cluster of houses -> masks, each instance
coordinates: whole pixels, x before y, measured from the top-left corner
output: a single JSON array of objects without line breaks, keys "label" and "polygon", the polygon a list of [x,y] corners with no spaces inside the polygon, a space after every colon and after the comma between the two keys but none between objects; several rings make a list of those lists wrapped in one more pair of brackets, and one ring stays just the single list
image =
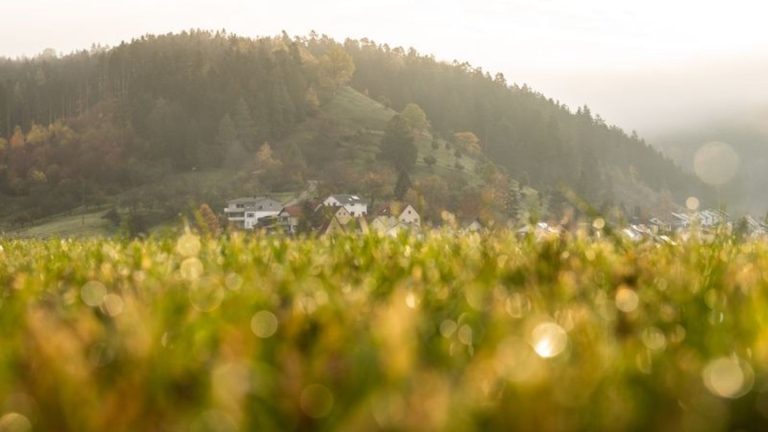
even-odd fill
[{"label": "cluster of houses", "polygon": [[230,225],[245,230],[264,230],[268,232],[281,232],[293,235],[301,230],[323,234],[360,232],[364,233],[375,231],[389,235],[394,235],[403,230],[418,230],[421,226],[421,217],[412,205],[399,202],[390,202],[379,205],[373,209],[369,209],[369,203],[357,195],[345,194],[335,194],[317,202],[310,201],[285,205],[269,197],[251,197],[234,199],[227,202],[224,212]]},{"label": "cluster of houses", "polygon": [[631,224],[621,231],[629,238],[638,240],[648,238],[665,242],[671,242],[670,234],[678,234],[684,236],[694,231],[704,234],[712,234],[721,230],[729,232],[740,230],[743,234],[753,237],[762,237],[768,235],[768,224],[760,221],[749,215],[745,216],[734,222],[726,211],[713,209],[688,212],[672,212],[669,220],[663,221],[656,217],[649,219],[648,224]]},{"label": "cluster of houses", "polygon": [[[412,205],[396,201],[383,203],[372,208],[367,201],[355,194],[333,194],[320,201],[295,202],[284,204],[270,197],[252,197],[229,200],[224,212],[230,225],[240,229],[295,234],[301,231],[319,234],[379,232],[388,235],[394,235],[404,230],[419,231],[422,226],[421,216]],[[651,239],[658,242],[671,243],[673,234],[686,235],[694,231],[706,234],[711,234],[724,228],[728,231],[738,229],[747,235],[755,237],[768,236],[768,225],[748,215],[734,224],[725,211],[708,209],[694,212],[672,212],[667,220],[654,217],[641,224],[637,221],[623,227],[620,232],[631,240]],[[520,236],[533,235],[537,238],[556,236],[563,232],[563,227],[540,222],[536,225],[522,227],[517,231]],[[465,231],[478,231],[484,228],[476,219],[462,229]]]}]

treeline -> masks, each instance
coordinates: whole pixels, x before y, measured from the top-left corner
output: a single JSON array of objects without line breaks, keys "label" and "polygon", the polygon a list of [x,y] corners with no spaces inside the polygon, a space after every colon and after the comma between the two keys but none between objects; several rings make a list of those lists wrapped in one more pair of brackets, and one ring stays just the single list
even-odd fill
[{"label": "treeline", "polygon": [[111,49],[94,49],[60,57],[47,54],[19,61],[0,60],[0,186],[0,190],[12,194],[25,194],[38,185],[57,186],[61,180],[81,177],[120,184],[145,177],[153,171],[203,169],[241,161],[244,152],[254,154],[265,142],[285,135],[351,78],[355,66],[340,45],[326,44],[321,52],[312,55],[298,43],[285,35],[274,38],[248,39],[221,33],[194,31],[176,35],[146,36]]}]

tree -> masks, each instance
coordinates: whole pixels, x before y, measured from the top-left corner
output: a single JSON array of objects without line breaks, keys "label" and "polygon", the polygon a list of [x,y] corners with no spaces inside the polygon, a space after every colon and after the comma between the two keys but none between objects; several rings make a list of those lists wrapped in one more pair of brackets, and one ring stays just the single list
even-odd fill
[{"label": "tree", "polygon": [[199,208],[197,214],[195,215],[199,226],[207,235],[218,236],[222,230],[218,218],[208,204],[204,203]]},{"label": "tree", "polygon": [[389,122],[382,140],[380,157],[384,160],[389,162],[397,172],[411,172],[415,165],[418,153],[412,133],[405,120],[399,115],[395,115]]},{"label": "tree", "polygon": [[22,130],[20,126],[16,126],[14,129],[14,132],[10,139],[10,149],[18,149],[24,147],[25,143],[25,138]]},{"label": "tree", "polygon": [[425,204],[424,218],[434,221],[440,221],[440,216],[442,211],[447,209],[449,205],[450,193],[449,187],[445,180],[441,177],[436,175],[430,175],[430,176],[420,179],[415,187],[424,198]]},{"label": "tree", "polygon": [[302,152],[310,166],[317,168],[327,168],[328,165],[337,159],[338,141],[336,124],[330,120],[322,119],[318,122],[314,139],[303,145]]},{"label": "tree", "polygon": [[219,123],[218,132],[216,137],[216,141],[220,148],[223,155],[223,163],[226,168],[235,168],[242,165],[247,158],[247,153],[243,145],[238,136],[234,123],[229,115],[225,115]]},{"label": "tree", "polygon": [[478,137],[474,133],[466,131],[464,132],[458,132],[454,133],[454,138],[459,148],[471,154],[478,154],[481,152],[480,141]]},{"label": "tree", "polygon": [[246,148],[253,148],[257,139],[256,127],[249,108],[247,104],[242,97],[238,101],[232,118],[237,136],[241,144]]},{"label": "tree", "polygon": [[337,44],[332,44],[321,58],[320,62],[321,70],[321,78],[332,93],[341,86],[349,82],[353,75],[356,68],[351,56],[345,51],[343,47]]},{"label": "tree", "polygon": [[256,155],[256,172],[264,172],[275,168],[282,164],[281,162],[275,159],[273,153],[272,149],[269,143],[265,142],[259,149]]},{"label": "tree", "polygon": [[433,135],[432,139],[431,146],[433,150],[438,150],[439,148],[439,143],[438,139],[436,135]]},{"label": "tree", "polygon": [[506,193],[504,209],[506,217],[517,223],[519,222],[518,217],[521,211],[522,203],[522,196],[520,183],[515,180],[510,180]]},{"label": "tree", "polygon": [[307,166],[301,150],[295,142],[290,141],[281,153],[280,158],[282,167],[281,171],[280,180],[284,183],[286,188],[292,188],[299,187],[303,184]]},{"label": "tree", "polygon": [[424,157],[424,161],[427,166],[431,168],[436,164],[437,160],[434,155],[428,155]]},{"label": "tree", "polygon": [[429,123],[426,115],[419,105],[412,103],[410,103],[402,110],[401,115],[413,131],[417,132],[421,132],[429,128]]},{"label": "tree", "polygon": [[400,171],[398,177],[394,190],[394,194],[397,199],[402,201],[406,195],[408,191],[412,186],[412,183],[410,177],[406,171]]},{"label": "tree", "polygon": [[308,114],[314,115],[318,113],[320,108],[320,103],[319,98],[317,92],[313,87],[309,87],[306,92],[305,96],[305,100],[307,108]]},{"label": "tree", "polygon": [[378,199],[390,194],[392,190],[392,185],[394,181],[394,173],[387,167],[377,167],[367,172],[364,177],[362,183],[364,189],[369,199],[369,208],[374,207],[375,203]]},{"label": "tree", "polygon": [[136,211],[131,210],[122,217],[121,223],[119,229],[122,234],[129,237],[137,237],[147,233],[150,227],[150,226],[144,215]]}]

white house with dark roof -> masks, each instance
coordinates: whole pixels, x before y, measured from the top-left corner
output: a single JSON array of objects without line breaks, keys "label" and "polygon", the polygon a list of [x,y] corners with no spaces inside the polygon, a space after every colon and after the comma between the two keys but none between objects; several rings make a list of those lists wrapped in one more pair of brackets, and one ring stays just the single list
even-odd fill
[{"label": "white house with dark roof", "polygon": [[360,197],[356,195],[342,194],[335,195],[328,196],[323,202],[322,205],[332,207],[344,207],[351,216],[358,218],[367,215],[368,211],[368,203]]},{"label": "white house with dark roof", "polygon": [[230,200],[224,210],[229,222],[239,227],[251,230],[255,227],[260,219],[267,216],[277,216],[283,208],[281,203],[273,199],[266,197],[247,197]]}]

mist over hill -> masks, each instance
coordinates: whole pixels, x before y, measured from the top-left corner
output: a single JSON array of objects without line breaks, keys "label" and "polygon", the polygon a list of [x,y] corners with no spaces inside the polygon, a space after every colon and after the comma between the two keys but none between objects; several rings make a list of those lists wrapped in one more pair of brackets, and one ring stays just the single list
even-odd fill
[{"label": "mist over hill", "polygon": [[[244,38],[220,32],[193,31],[159,36],[145,36],[112,48],[97,48],[60,57],[48,53],[31,59],[0,61],[0,192],[9,203],[5,212],[33,211],[33,215],[77,206],[85,195],[105,203],[144,187],[145,193],[132,193],[131,206],[161,205],[193,193],[200,199],[220,199],[224,195],[300,190],[309,178],[318,180],[328,189],[343,189],[373,197],[389,197],[404,175],[413,176],[410,199],[427,208],[445,208],[471,218],[473,212],[501,220],[517,211],[509,196],[510,189],[529,186],[538,190],[541,207],[555,216],[568,204],[560,192],[565,185],[597,208],[619,210],[624,214],[653,211],[693,195],[708,199],[711,190],[637,136],[610,125],[587,107],[571,109],[531,89],[464,63],[444,63],[419,53],[366,40],[348,40],[341,43],[324,36]],[[400,135],[413,146],[404,165],[381,148],[410,104],[425,115],[425,122]],[[200,191],[211,185],[197,183],[159,193],[170,176],[194,172],[220,172],[223,179],[209,196]]]},{"label": "mist over hill", "polygon": [[692,173],[697,173],[696,160],[701,161],[714,144],[720,147],[720,157],[712,161],[711,166],[698,166],[698,170],[723,171],[725,164],[722,157],[734,159],[735,169],[726,170],[724,177],[716,183],[716,197],[720,204],[738,213],[749,213],[762,216],[768,211],[768,192],[765,187],[768,182],[768,116],[766,110],[752,110],[726,116],[689,126],[658,132],[652,136],[651,142],[669,156],[677,161],[686,170]]}]

